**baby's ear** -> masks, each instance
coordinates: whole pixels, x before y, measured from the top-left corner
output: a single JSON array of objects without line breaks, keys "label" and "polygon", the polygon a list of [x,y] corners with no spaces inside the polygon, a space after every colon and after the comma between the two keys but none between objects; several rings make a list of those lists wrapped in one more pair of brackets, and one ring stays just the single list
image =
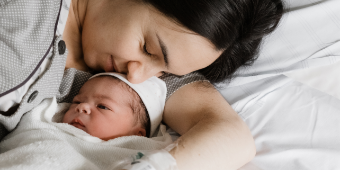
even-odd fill
[{"label": "baby's ear", "polygon": [[136,130],[136,134],[134,135],[140,136],[144,136],[145,138],[146,134],[146,130],[144,128],[140,127],[139,126]]}]

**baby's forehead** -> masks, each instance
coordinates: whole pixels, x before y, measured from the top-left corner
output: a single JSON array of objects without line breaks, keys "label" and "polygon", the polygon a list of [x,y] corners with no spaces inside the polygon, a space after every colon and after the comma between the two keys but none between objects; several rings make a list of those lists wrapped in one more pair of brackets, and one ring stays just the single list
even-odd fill
[{"label": "baby's forehead", "polygon": [[[102,76],[99,76],[89,79],[84,85],[88,83],[92,85],[93,86],[100,85],[98,84],[103,85],[102,83],[106,83],[105,85],[109,86],[116,85],[120,85],[122,87],[129,87],[130,89],[129,85],[124,82],[118,78],[113,76],[104,75],[100,75]],[[114,87],[118,87],[120,86],[116,86]],[[94,84],[96,85],[93,85]]]},{"label": "baby's forehead", "polygon": [[113,76],[103,75],[105,76],[99,76],[99,78],[102,77],[108,79],[114,84],[112,85],[118,85],[118,87],[122,87],[123,89],[127,90],[131,93],[136,93],[138,95],[129,85],[118,78]]},{"label": "baby's forehead", "polygon": [[[102,81],[107,81],[104,83],[110,83],[104,85],[109,87],[108,90],[115,88],[120,88],[120,90],[128,92],[129,95],[131,95],[126,97],[131,97],[131,99],[136,100],[140,100],[140,98],[137,92],[130,87],[129,85],[118,78],[113,76],[104,75],[96,77],[95,78],[94,76],[93,81],[97,82]],[[96,88],[95,86],[93,87],[93,86],[89,88],[93,89],[91,88]],[[91,80],[90,78],[89,82]],[[113,88],[110,88],[111,87]]]}]

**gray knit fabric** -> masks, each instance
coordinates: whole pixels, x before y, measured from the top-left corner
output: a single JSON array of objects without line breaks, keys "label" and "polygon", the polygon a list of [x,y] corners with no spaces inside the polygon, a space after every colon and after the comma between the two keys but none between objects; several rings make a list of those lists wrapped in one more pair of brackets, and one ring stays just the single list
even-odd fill
[{"label": "gray knit fabric", "polygon": [[[43,99],[47,98],[51,98],[57,95],[59,88],[63,75],[66,61],[67,51],[62,55],[59,55],[58,50],[58,43],[61,39],[61,37],[57,37],[54,43],[53,50],[52,48],[51,54],[53,55],[51,59],[51,65],[46,71],[36,82],[32,84],[28,91],[24,96],[17,111],[11,116],[6,116],[0,115],[0,122],[5,128],[9,130],[13,130],[16,126],[20,120],[23,114],[29,111],[34,107],[40,103]],[[28,101],[29,98],[36,90],[38,93],[37,97],[30,103]],[[6,131],[0,128],[0,138],[2,139],[4,136]]]},{"label": "gray knit fabric", "polygon": [[42,62],[43,58],[52,44],[55,33],[55,28],[60,7],[61,0],[36,0],[32,1],[20,0],[1,0],[0,3],[0,76],[0,97],[4,95],[15,88],[15,89],[23,85],[25,81],[27,81],[34,72],[34,70],[40,66],[39,62]]},{"label": "gray knit fabric", "polygon": [[[8,130],[13,130],[21,119],[22,115],[41,102],[45,98],[56,96],[63,73],[65,65],[67,53],[59,56],[57,43],[61,40],[61,37],[55,37],[55,28],[61,4],[59,0],[36,0],[32,1],[18,0],[0,0],[0,97],[5,94],[16,89],[22,85],[35,73],[35,69],[39,67],[45,56],[52,55],[50,66],[37,82],[33,83],[23,98],[17,111],[12,116],[4,116],[0,114],[0,140],[7,134]],[[37,97],[30,103],[28,103],[28,98],[37,90]]]},{"label": "gray knit fabric", "polygon": [[62,82],[59,88],[59,94],[57,95],[57,99],[58,103],[64,102],[69,103],[71,103],[75,95],[76,96],[77,95],[80,89],[83,85],[92,75],[90,73],[77,70],[73,68],[65,70]]},{"label": "gray knit fabric", "polygon": [[167,73],[163,74],[160,78],[164,81],[165,81],[167,87],[167,91],[166,100],[168,100],[171,95],[176,91],[182,87],[188,84],[198,81],[207,81],[209,82],[204,76],[196,72],[192,73],[190,73],[182,76],[178,76],[171,74]]},{"label": "gray knit fabric", "polygon": [[8,3],[12,0],[0,0],[0,8],[6,5],[8,4],[6,3]]}]

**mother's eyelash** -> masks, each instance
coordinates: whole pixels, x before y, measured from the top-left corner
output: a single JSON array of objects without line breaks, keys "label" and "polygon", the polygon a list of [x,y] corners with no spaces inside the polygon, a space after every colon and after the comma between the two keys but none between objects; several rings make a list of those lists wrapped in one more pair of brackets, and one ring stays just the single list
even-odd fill
[{"label": "mother's eyelash", "polygon": [[146,43],[144,43],[143,49],[144,53],[150,56],[152,55],[152,54],[148,52],[146,47]]},{"label": "mother's eyelash", "polygon": [[80,104],[80,102],[78,101],[72,101],[72,104]]}]

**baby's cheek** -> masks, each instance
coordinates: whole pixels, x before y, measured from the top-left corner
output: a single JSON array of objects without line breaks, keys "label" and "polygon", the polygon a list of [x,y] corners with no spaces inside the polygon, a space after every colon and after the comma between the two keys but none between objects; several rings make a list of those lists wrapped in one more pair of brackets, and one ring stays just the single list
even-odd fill
[{"label": "baby's cheek", "polygon": [[64,123],[70,123],[72,119],[71,118],[71,114],[69,109],[65,114],[62,121]]},{"label": "baby's cheek", "polygon": [[89,122],[88,123],[86,127],[87,133],[88,133],[93,136],[97,137],[103,140],[107,140],[115,138],[119,136],[119,134],[117,134],[115,128],[111,128],[113,127],[109,125],[113,123],[112,122],[108,122],[105,120],[100,121],[102,122],[97,122],[93,121]]}]

